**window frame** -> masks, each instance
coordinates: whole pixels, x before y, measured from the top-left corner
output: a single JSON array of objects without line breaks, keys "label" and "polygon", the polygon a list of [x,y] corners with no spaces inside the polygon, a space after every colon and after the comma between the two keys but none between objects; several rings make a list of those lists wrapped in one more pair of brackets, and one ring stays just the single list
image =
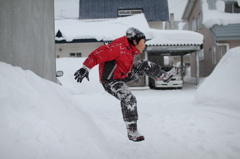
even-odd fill
[{"label": "window frame", "polygon": [[193,19],[191,22],[191,30],[193,31],[197,31],[198,27],[197,29],[197,23],[196,19]]},{"label": "window frame", "polygon": [[211,48],[212,60],[212,64],[215,65],[217,64],[217,52],[216,48],[217,50],[216,46],[212,46]]},{"label": "window frame", "polygon": [[228,13],[240,13],[240,8],[237,3],[238,2],[225,2],[225,12]]},{"label": "window frame", "polygon": [[82,53],[80,52],[70,52],[69,55],[69,57],[82,57]]},{"label": "window frame", "polygon": [[[118,12],[118,17],[122,17],[134,15],[143,13],[143,9],[119,9]],[[135,12],[137,13],[134,13]]]}]

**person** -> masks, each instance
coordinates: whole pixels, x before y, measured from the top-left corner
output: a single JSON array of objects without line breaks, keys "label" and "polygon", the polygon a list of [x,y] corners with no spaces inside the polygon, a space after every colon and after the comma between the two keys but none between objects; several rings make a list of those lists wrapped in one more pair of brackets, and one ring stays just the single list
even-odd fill
[{"label": "person", "polygon": [[173,67],[169,72],[165,72],[160,66],[152,62],[145,60],[141,60],[134,63],[134,57],[144,51],[146,38],[142,32],[135,28],[130,27],[126,32],[126,36],[121,37],[116,39],[111,43],[106,45],[102,45],[91,53],[89,55],[83,63],[83,65],[74,75],[76,80],[81,83],[84,77],[89,81],[89,73],[91,69],[95,66],[99,64],[99,75],[100,81],[104,89],[109,93],[115,97],[120,100],[123,119],[126,125],[128,139],[134,141],[140,141],[144,140],[144,136],[139,133],[137,127],[138,114],[137,109],[137,101],[135,96],[131,92],[128,87],[126,83],[130,81],[146,75],[152,78],[162,80],[165,82],[169,82],[172,76],[176,75],[178,71],[178,67]]}]

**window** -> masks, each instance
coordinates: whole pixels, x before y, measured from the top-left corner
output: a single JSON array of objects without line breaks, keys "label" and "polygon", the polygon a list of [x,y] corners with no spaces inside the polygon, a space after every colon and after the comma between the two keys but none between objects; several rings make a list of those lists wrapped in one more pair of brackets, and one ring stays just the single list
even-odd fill
[{"label": "window", "polygon": [[220,48],[220,52],[221,58],[225,55],[226,51],[226,46],[219,46]]},{"label": "window", "polygon": [[71,54],[70,52],[70,57],[82,57],[82,53],[78,52],[74,53],[73,51]]},{"label": "window", "polygon": [[199,52],[199,61],[205,60],[204,59],[204,50],[202,48]]},{"label": "window", "polygon": [[182,30],[189,30],[188,27],[189,29],[189,25],[187,21],[184,25]]},{"label": "window", "polygon": [[212,58],[212,64],[214,64],[214,66],[217,62],[216,50],[216,46],[212,46],[211,48]]},{"label": "window", "polygon": [[202,22],[203,17],[202,16],[200,13],[199,15],[195,20],[193,17],[193,19],[190,24],[191,24],[191,30],[193,31],[197,31],[203,27]]},{"label": "window", "polygon": [[133,15],[143,13],[142,10],[143,9],[130,9],[132,10],[128,9],[130,10],[118,10],[118,16],[121,17]]},{"label": "window", "polygon": [[196,19],[193,19],[191,24],[192,28],[192,31],[196,31],[197,29],[197,23]]},{"label": "window", "polygon": [[240,13],[240,8],[237,3],[238,2],[226,2],[225,5],[225,12],[228,13]]},{"label": "window", "polygon": [[197,26],[197,28],[198,30],[202,28],[203,27],[202,22],[202,18],[203,18],[201,14],[200,15],[196,20]]}]

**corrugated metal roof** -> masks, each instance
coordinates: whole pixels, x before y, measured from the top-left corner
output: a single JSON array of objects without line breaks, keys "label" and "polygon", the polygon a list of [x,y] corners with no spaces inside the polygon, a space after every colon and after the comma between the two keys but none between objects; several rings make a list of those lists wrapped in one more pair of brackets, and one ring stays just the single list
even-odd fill
[{"label": "corrugated metal roof", "polygon": [[240,40],[240,23],[236,24],[230,24],[225,26],[221,25],[215,25],[210,29],[212,32],[214,36],[214,38],[216,41],[223,40]]},{"label": "corrugated metal roof", "polygon": [[179,56],[194,52],[202,49],[202,45],[199,45],[195,46],[148,46],[146,49],[147,52],[150,53],[156,54],[156,53],[160,54],[159,53],[163,55],[165,54],[165,55],[167,54],[169,56]]},{"label": "corrugated metal roof", "polygon": [[166,0],[114,0],[80,0],[79,8],[80,8],[79,14],[79,18],[82,19],[92,19],[113,18],[117,18],[118,16],[118,10],[121,9],[143,9],[143,13],[145,14],[147,20],[150,21],[167,21],[169,20],[168,1]]},{"label": "corrugated metal roof", "polygon": [[146,46],[199,46],[203,44],[201,43],[194,43],[196,44],[190,43],[186,43],[184,44],[146,44]]}]

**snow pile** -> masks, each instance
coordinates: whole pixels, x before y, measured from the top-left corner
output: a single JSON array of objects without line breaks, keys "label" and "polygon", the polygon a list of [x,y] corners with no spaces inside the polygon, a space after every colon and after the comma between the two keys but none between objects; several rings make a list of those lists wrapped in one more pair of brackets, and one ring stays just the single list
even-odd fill
[{"label": "snow pile", "polygon": [[220,105],[237,108],[240,109],[240,100],[239,96],[240,92],[239,82],[240,76],[239,66],[240,52],[240,47],[235,47],[237,48],[230,49],[224,56],[215,68],[211,75],[204,80],[204,81],[197,90],[195,97],[196,102],[201,104],[208,105],[213,105],[220,106]]},{"label": "snow pile", "polygon": [[43,79],[39,77],[30,71],[24,71],[18,67],[13,67],[0,61],[0,99],[1,103],[0,110],[0,158],[3,159],[34,159],[32,158],[41,159],[47,158],[56,159],[64,159],[69,158],[73,159],[86,158],[99,158],[100,155],[103,158],[111,158],[111,150],[102,133],[87,115],[79,107],[79,103],[61,86]]},{"label": "snow pile", "polygon": [[225,2],[218,0],[216,3],[217,10],[209,10],[207,0],[203,0],[202,8],[203,10],[203,24],[208,28],[210,28],[216,24],[219,25],[226,25],[231,24],[240,23],[240,14],[238,13],[226,13],[224,12],[225,8]]}]

